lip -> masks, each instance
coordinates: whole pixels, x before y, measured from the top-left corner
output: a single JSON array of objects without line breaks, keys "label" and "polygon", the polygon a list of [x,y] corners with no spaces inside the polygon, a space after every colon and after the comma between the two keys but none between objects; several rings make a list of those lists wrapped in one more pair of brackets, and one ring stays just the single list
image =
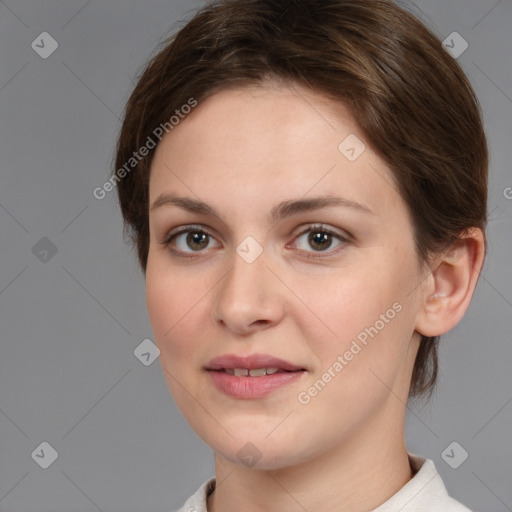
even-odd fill
[{"label": "lip", "polygon": [[244,357],[233,354],[225,354],[212,359],[206,366],[206,370],[218,370],[239,368],[254,369],[266,367],[275,367],[292,372],[306,369],[304,367],[295,365],[289,362],[267,354],[254,354]]},{"label": "lip", "polygon": [[[291,384],[304,376],[308,371],[304,368],[267,354],[255,354],[243,357],[232,354],[227,354],[212,359],[205,368],[217,389],[228,396],[239,399],[256,399],[261,398],[287,385]],[[221,370],[238,368],[247,369],[254,369],[272,367],[287,371],[261,376],[241,376],[231,375]]]}]

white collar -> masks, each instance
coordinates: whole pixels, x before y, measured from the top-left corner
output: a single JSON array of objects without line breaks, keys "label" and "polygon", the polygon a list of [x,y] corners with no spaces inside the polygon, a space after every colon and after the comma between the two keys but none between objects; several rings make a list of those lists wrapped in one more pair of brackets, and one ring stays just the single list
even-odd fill
[{"label": "white collar", "polygon": [[[449,496],[444,484],[432,460],[414,454],[408,453],[410,463],[415,475],[398,492],[372,512],[430,512],[434,511],[451,512],[471,512],[470,510]],[[178,512],[187,512],[191,510],[195,512],[207,512],[207,497],[215,488],[215,476],[203,483]]]}]

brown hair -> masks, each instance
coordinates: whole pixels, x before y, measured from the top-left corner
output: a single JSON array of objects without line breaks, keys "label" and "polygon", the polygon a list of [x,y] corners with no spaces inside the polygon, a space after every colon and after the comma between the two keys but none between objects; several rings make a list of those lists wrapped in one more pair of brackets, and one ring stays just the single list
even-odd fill
[{"label": "brown hair", "polygon": [[[163,125],[193,97],[199,103],[221,89],[260,83],[269,80],[301,85],[347,105],[368,142],[392,169],[400,192],[410,211],[419,261],[427,266],[431,254],[445,247],[471,227],[486,228],[488,150],[478,100],[460,65],[444,50],[439,39],[414,16],[390,0],[219,0],[207,4],[177,33],[163,42],[163,46],[145,67],[127,103],[116,151],[114,173],[125,227],[137,249],[140,264],[145,273],[149,246],[148,207],[149,176],[153,149],[128,172],[119,173],[136,151],[154,137],[155,128]],[[411,380],[410,396],[431,395],[435,385],[438,367],[437,352],[439,337],[422,337]]]}]

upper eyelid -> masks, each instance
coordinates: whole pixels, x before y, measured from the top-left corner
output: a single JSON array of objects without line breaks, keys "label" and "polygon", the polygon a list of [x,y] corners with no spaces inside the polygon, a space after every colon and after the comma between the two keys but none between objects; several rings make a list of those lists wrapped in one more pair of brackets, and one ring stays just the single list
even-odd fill
[{"label": "upper eyelid", "polygon": [[159,242],[164,248],[175,253],[186,254],[188,258],[200,257],[205,251],[197,251],[194,255],[194,251],[191,253],[177,249],[174,247],[174,239],[187,233],[196,231],[206,233],[209,237],[214,239],[218,243],[217,239],[210,231],[210,230],[200,226],[187,226],[185,225],[170,231],[165,235],[163,241]]},{"label": "upper eyelid", "polygon": [[[184,232],[196,230],[205,232],[211,236],[213,236],[211,228],[198,224],[193,224],[189,225],[185,225],[175,228],[171,230],[166,234],[166,238],[168,238]],[[314,223],[309,225],[304,225],[302,230],[294,236],[298,236],[307,232],[314,229],[325,231],[329,232],[333,234],[342,237],[346,235],[337,232],[337,228],[330,227],[330,226],[324,223]]]},{"label": "upper eyelid", "polygon": [[325,232],[332,234],[341,238],[346,238],[349,236],[341,233],[335,228],[333,228],[326,224],[322,223],[315,223],[308,226],[304,226],[304,228],[298,233],[294,236],[297,237],[308,232],[314,230]]},{"label": "upper eyelid", "polygon": [[212,229],[208,227],[201,225],[197,224],[191,224],[189,225],[184,225],[174,228],[166,233],[165,237],[168,239],[171,237],[191,231],[199,231],[204,232],[212,236]]},{"label": "upper eyelid", "polygon": [[[297,239],[307,233],[312,231],[325,232],[338,239],[342,243],[348,243],[351,239],[350,235],[338,233],[337,231],[324,225],[312,225],[307,227],[301,231],[296,235],[291,243],[295,243]],[[325,251],[318,251],[318,254],[329,254],[329,250]]]}]

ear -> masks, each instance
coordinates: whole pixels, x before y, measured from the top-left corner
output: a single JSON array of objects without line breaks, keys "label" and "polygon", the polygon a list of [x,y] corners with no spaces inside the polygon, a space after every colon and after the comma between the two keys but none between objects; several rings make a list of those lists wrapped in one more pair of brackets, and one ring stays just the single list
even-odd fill
[{"label": "ear", "polygon": [[461,320],[469,305],[483,266],[485,255],[485,236],[482,230],[478,228],[472,228],[456,239],[449,248],[435,258],[435,270],[430,271],[423,283],[422,290],[421,302],[415,328],[420,334],[430,337],[442,335],[450,330]]}]

